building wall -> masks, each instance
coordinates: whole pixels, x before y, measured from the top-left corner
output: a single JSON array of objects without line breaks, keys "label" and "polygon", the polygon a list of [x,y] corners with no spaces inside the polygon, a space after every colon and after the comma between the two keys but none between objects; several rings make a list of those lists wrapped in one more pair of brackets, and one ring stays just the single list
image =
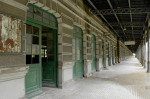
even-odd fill
[{"label": "building wall", "polygon": [[22,33],[21,31],[22,39],[22,45],[21,43],[22,49],[21,47],[22,51],[21,52],[17,54],[13,53],[0,53],[0,99],[17,99],[23,97],[25,94],[25,86],[24,79],[28,69],[28,66],[26,66],[25,47],[25,29],[25,25],[23,24],[25,21],[26,15],[25,17],[27,7],[19,3],[15,2],[3,1],[1,0],[0,3],[1,8],[0,11],[2,14],[7,16],[14,17],[17,19],[20,19],[22,22]]},{"label": "building wall", "polygon": [[[0,81],[0,85],[4,85],[0,86],[0,97],[6,97],[6,99],[9,99],[9,96],[5,94],[12,94],[12,98],[17,98],[24,97],[25,93],[25,88],[24,79],[28,69],[28,66],[26,66],[25,49],[25,37],[26,33],[25,29],[27,6],[28,3],[33,3],[39,7],[52,13],[57,17],[58,23],[58,78],[58,85],[59,87],[63,87],[63,85],[72,80],[73,80],[73,72],[74,60],[72,47],[73,29],[73,25],[76,25],[82,28],[83,32],[83,36],[84,58],[84,77],[88,77],[92,75],[91,66],[92,61],[91,48],[91,36],[93,33],[96,37],[96,61],[97,59],[96,67],[96,71],[100,71],[103,67],[107,67],[108,65],[108,57],[105,56],[108,55],[108,49],[107,51],[108,46],[111,49],[112,45],[114,47],[113,53],[110,49],[109,51],[109,55],[112,60],[112,52],[113,54],[114,52],[114,62],[117,63],[116,58],[115,51],[117,51],[117,40],[113,33],[108,29],[96,15],[91,14],[90,10],[89,9],[83,2],[83,0],[11,0],[13,1],[1,2],[0,0],[0,5],[1,7],[0,12],[9,14],[10,15],[20,18],[23,22],[22,33],[22,53],[20,54],[2,54],[0,57],[0,71],[2,71],[0,75],[7,75],[3,77],[0,76]],[[122,46],[121,48],[120,46],[120,53],[124,52],[124,54],[120,54],[121,61],[125,59],[121,59],[126,56],[127,57],[131,55],[131,53],[126,46]],[[104,53],[102,53],[102,48],[101,50],[101,54],[100,51],[102,40],[104,41]],[[3,87],[4,86],[7,86],[6,91],[1,92]],[[16,87],[11,90],[13,86],[15,86],[18,85],[21,87]],[[112,43],[107,46],[106,47],[107,42]],[[102,64],[102,60],[104,56],[104,64]],[[124,45],[124,44],[120,42],[120,45]],[[126,52],[122,51],[123,49],[127,51]],[[13,94],[13,93],[19,93],[14,95]]]}]

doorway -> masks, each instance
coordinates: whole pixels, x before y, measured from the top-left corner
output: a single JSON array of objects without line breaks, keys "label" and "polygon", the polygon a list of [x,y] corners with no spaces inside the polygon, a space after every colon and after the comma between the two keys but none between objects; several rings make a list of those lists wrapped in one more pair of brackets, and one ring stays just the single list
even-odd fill
[{"label": "doorway", "polygon": [[92,35],[91,45],[92,49],[92,65],[91,63],[92,67],[93,68],[91,68],[93,73],[94,72],[96,71],[96,39],[95,35]]},{"label": "doorway", "polygon": [[42,85],[50,87],[50,86],[55,87],[57,87],[57,78],[58,74],[57,61],[58,57],[57,59],[57,33],[58,25],[56,17],[52,14],[48,12],[33,4],[28,4],[29,9],[28,10],[27,14],[26,35],[26,63],[29,67],[29,69],[25,79],[25,86],[26,96],[29,98],[33,97],[41,93],[42,93]]},{"label": "doorway", "polygon": [[74,24],[73,37],[73,51],[74,63],[75,61],[73,68],[73,79],[77,79],[83,77],[84,70],[83,65],[84,64],[83,61],[83,32],[81,28],[75,25]]},{"label": "doorway", "polygon": [[41,46],[40,48],[41,42],[41,26],[36,24],[34,24],[30,22],[28,22],[28,24],[26,26],[26,40],[27,38],[26,43],[26,63],[29,67],[28,73],[27,74],[25,78],[25,85],[26,91],[25,89],[26,95],[29,99],[30,98],[35,96],[41,93],[42,93],[42,88],[41,71],[41,60],[40,56],[41,58],[40,50]]},{"label": "doorway", "polygon": [[42,29],[42,45],[41,50],[42,66],[42,82],[43,86],[50,87],[48,86],[52,87],[56,87],[57,85],[57,39],[56,41],[57,35],[56,30],[46,27],[43,26]]}]

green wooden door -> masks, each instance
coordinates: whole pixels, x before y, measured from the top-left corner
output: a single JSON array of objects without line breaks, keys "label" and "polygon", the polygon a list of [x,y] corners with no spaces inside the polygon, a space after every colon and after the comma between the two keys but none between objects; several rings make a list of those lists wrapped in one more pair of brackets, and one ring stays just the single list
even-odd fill
[{"label": "green wooden door", "polygon": [[73,55],[75,63],[74,62],[73,73],[73,79],[77,79],[78,78],[83,77],[83,36],[82,29],[76,26],[74,26],[74,30],[73,33],[74,31],[73,36]]},{"label": "green wooden door", "polygon": [[[47,81],[53,85],[56,86],[56,82],[57,78],[56,76],[57,58],[57,36],[56,38],[57,34],[58,25],[56,17],[51,13],[33,4],[28,3],[30,4],[28,4],[27,18],[27,22],[29,25],[28,24],[26,28],[27,30],[27,51],[26,60],[27,64],[29,67],[29,72],[27,73],[25,82],[26,84],[26,96],[29,97],[29,98],[38,94],[41,93],[42,81],[42,77],[41,77],[43,74],[43,82],[47,82]],[[42,43],[44,42],[42,37],[44,33],[45,34],[47,35],[46,42],[47,40],[47,48],[44,50],[47,55],[47,61],[43,61],[43,51],[44,47],[40,45],[44,44]],[[41,68],[42,64],[44,68],[42,70]],[[43,73],[40,72],[43,70]],[[42,54],[41,52],[42,50]],[[50,73],[47,73],[48,72]]]},{"label": "green wooden door", "polygon": [[39,25],[31,23],[32,22],[27,22],[26,33],[27,40],[26,41],[26,63],[29,67],[29,70],[25,78],[25,86],[26,96],[29,98],[33,97],[41,93],[42,92],[42,88],[41,83],[42,83],[41,76],[41,60],[40,56],[41,34],[41,27]]},{"label": "green wooden door", "polygon": [[92,47],[92,71],[96,71],[96,39],[95,35],[92,35],[91,45]]},{"label": "green wooden door", "polygon": [[41,52],[42,56],[42,76],[43,78],[42,77],[43,86],[51,86],[56,87],[57,83],[57,42],[56,38],[57,38],[56,30],[51,30],[47,31],[42,31],[42,54]]}]

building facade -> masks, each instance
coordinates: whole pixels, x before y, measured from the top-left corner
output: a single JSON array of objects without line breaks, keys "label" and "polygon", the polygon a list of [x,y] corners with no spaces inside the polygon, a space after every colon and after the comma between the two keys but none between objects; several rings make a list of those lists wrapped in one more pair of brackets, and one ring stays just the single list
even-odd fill
[{"label": "building facade", "polygon": [[89,8],[84,4],[82,0],[0,0],[0,7],[1,5],[0,14],[0,99],[17,99],[25,97],[27,98],[31,98],[38,95],[42,93],[42,86],[49,87],[63,88],[64,84],[66,84],[73,80],[78,79],[82,77],[87,77],[91,76],[95,72],[100,72],[100,70],[119,63],[127,58],[133,54],[130,51],[121,41],[117,39],[111,31],[102,22],[97,16],[91,13]]}]

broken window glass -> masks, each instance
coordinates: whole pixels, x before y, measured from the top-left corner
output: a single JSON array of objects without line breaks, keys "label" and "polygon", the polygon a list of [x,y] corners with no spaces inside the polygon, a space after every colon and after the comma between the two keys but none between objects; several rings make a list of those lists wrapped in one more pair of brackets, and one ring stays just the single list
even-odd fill
[{"label": "broken window glass", "polygon": [[0,14],[0,52],[10,53],[11,52],[17,52],[17,53],[21,52],[21,20],[11,17],[6,16],[2,14]]}]

